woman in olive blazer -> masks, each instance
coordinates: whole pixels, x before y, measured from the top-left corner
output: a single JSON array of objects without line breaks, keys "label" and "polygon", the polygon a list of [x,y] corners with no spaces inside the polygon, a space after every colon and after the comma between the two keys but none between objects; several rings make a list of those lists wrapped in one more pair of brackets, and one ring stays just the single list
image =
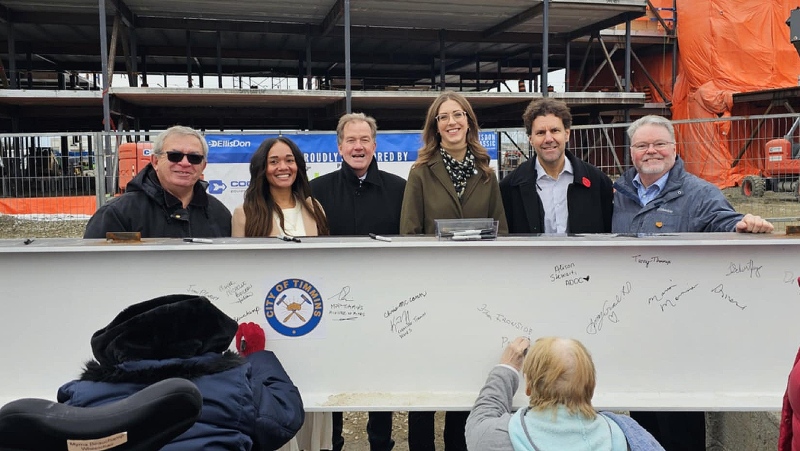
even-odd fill
[{"label": "woman in olive blazer", "polygon": [[[428,111],[423,131],[423,148],[419,150],[418,157],[410,171],[404,194],[400,223],[400,234],[434,234],[436,219],[491,218],[499,221],[499,233],[506,234],[508,230],[497,178],[489,165],[490,158],[487,151],[479,142],[477,120],[469,103],[462,95],[452,92],[444,92],[433,102]],[[415,411],[408,414],[408,437],[409,451],[416,451],[434,449],[434,412],[423,412]],[[445,414],[444,441],[446,451],[466,451],[465,424],[469,412],[450,411]]]},{"label": "woman in olive blazer", "polygon": [[506,234],[508,230],[497,178],[489,164],[490,159],[487,150],[480,144],[477,120],[470,104],[463,96],[454,92],[444,92],[433,102],[428,111],[423,131],[423,148],[419,150],[417,159],[409,173],[404,195],[400,225],[400,234],[435,234],[435,219],[492,218],[499,221],[499,234]]}]

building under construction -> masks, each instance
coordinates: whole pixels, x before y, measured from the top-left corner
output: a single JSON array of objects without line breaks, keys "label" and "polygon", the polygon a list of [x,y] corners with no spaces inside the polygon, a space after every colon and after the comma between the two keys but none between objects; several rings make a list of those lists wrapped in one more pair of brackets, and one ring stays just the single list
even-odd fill
[{"label": "building under construction", "polygon": [[[155,130],[179,123],[208,130],[284,129],[331,130],[341,113],[361,110],[376,117],[382,129],[420,129],[430,100],[444,89],[461,91],[469,97],[483,127],[519,127],[522,110],[532,97],[547,95],[561,97],[571,106],[580,123],[596,122],[599,115],[623,117],[645,110],[668,114],[675,71],[676,23],[675,0],[430,1],[328,0],[205,2],[178,0],[51,0],[43,2],[0,0],[0,56],[3,66],[0,94],[0,130],[5,132]],[[566,85],[548,92],[550,73],[566,69]],[[283,80],[274,86],[248,82],[257,79]],[[166,87],[168,79],[185,79],[183,87]],[[225,85],[232,78],[235,88]]]}]

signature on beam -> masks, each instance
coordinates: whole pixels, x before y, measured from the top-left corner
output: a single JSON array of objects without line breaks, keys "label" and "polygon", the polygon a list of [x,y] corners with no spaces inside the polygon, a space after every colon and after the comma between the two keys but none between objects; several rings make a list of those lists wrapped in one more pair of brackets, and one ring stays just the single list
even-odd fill
[{"label": "signature on beam", "polygon": [[604,322],[606,318],[612,323],[616,323],[619,321],[615,309],[632,290],[631,284],[628,280],[622,287],[619,293],[616,294],[614,301],[604,300],[603,306],[600,313],[591,318],[586,330],[587,334],[595,334],[602,330]]}]

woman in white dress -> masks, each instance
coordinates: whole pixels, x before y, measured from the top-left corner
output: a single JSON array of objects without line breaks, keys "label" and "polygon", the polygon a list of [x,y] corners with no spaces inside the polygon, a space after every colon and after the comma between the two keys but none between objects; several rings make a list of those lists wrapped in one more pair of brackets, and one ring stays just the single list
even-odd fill
[{"label": "woman in white dress", "polygon": [[[305,160],[298,146],[288,138],[278,137],[265,140],[254,153],[250,163],[250,183],[245,193],[243,205],[236,207],[232,217],[232,237],[265,237],[285,235],[290,237],[328,235],[329,231],[325,214],[319,203],[313,198],[307,177]],[[278,451],[315,451],[332,449],[332,413],[306,413],[304,424],[296,436]]]}]

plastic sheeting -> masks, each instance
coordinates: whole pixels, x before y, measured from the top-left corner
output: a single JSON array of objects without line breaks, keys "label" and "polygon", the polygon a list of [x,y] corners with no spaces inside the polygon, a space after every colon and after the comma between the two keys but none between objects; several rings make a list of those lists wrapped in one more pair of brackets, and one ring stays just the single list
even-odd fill
[{"label": "plastic sheeting", "polygon": [[[673,91],[672,120],[718,118],[730,116],[733,105],[732,94],[797,85],[800,72],[800,57],[789,40],[789,28],[786,23],[792,9],[800,6],[800,0],[677,0],[677,12],[679,55],[679,73]],[[732,139],[727,120],[676,125],[676,132],[679,143],[678,151],[685,161],[688,170],[721,188],[735,186],[745,175],[758,173],[764,153],[759,147],[751,147],[745,156],[736,166],[732,167],[738,152],[730,143]]]}]

